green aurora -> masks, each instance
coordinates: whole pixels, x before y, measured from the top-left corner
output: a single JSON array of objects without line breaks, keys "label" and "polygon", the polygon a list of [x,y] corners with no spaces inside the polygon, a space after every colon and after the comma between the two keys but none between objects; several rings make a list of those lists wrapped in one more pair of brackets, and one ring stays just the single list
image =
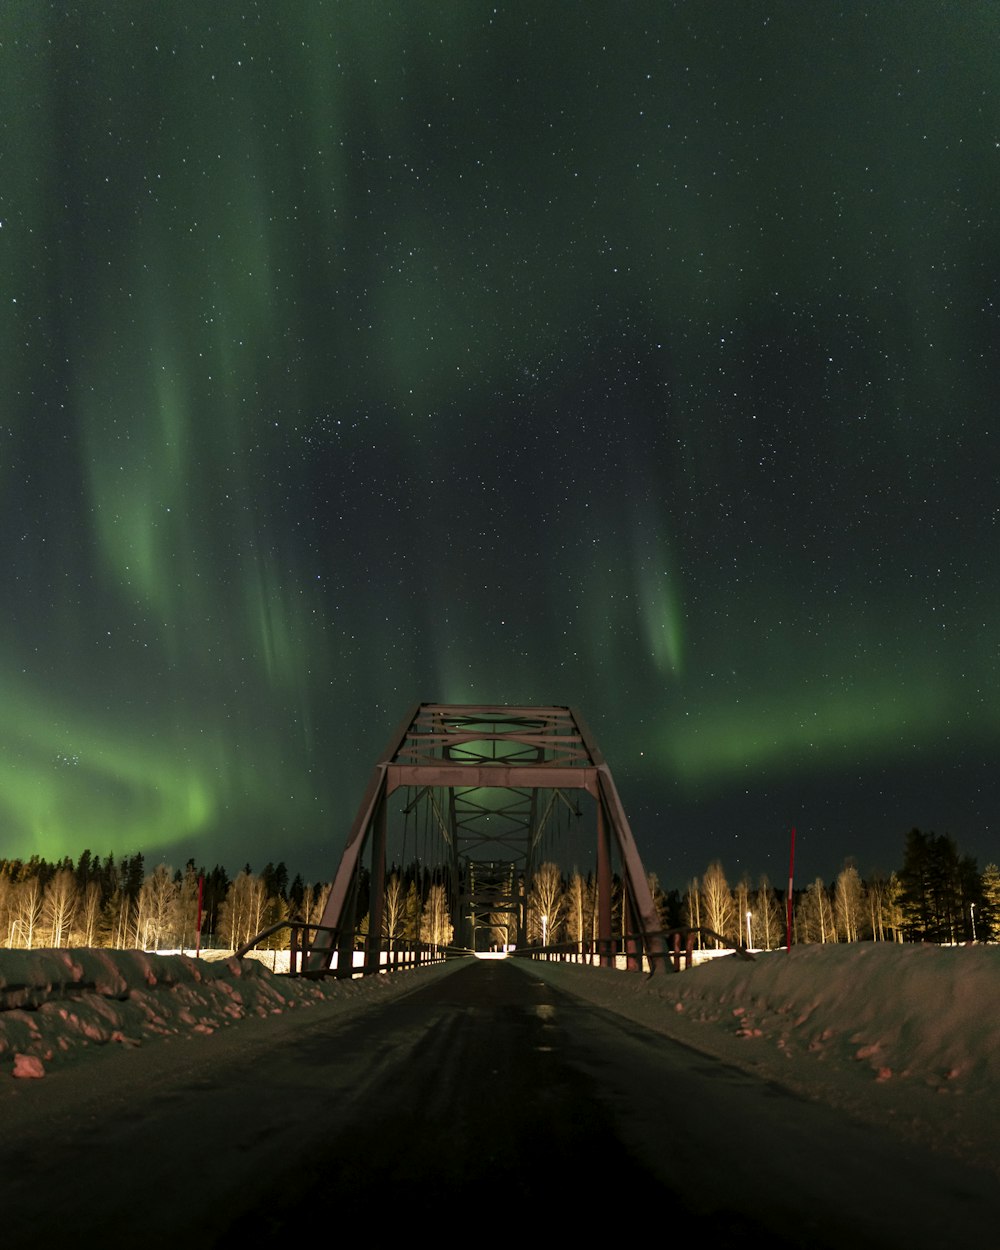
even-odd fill
[{"label": "green aurora", "polygon": [[376,752],[414,701],[575,703],[587,716],[612,766],[649,866],[676,885],[720,855],[729,869],[780,873],[788,825],[800,825],[808,872],[832,875],[845,855],[892,868],[911,825],[951,832],[981,862],[997,858],[1000,603],[997,414],[1000,116],[996,6],[973,1],[952,12],[923,0],[841,11],[827,5],[648,3],[575,12],[529,3],[101,6],[11,0],[0,15],[0,354],[5,382],[0,420],[0,855],[77,856],[84,847],[236,865],[282,859],[311,877],[330,877]]}]

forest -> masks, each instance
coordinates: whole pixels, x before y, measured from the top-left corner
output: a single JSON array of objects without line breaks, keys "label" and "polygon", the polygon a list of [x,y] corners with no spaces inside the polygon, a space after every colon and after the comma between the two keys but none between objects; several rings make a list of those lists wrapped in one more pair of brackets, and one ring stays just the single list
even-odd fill
[{"label": "forest", "polygon": [[[193,950],[198,943],[199,886],[202,882],[201,947],[233,950],[270,925],[288,919],[318,923],[330,884],[306,882],[298,875],[290,879],[285,863],[269,863],[256,874],[248,864],[233,878],[219,864],[207,871],[191,860],[179,871],[161,863],[147,871],[142,854],[102,858],[85,849],[77,860],[0,859],[0,948],[95,947]],[[980,872],[973,858],[961,855],[953,838],[913,829],[907,834],[900,870],[863,879],[854,863],[848,861],[831,884],[819,879],[792,892],[793,942],[921,941],[939,943],[1000,940],[1000,869],[992,862]],[[786,895],[763,877],[753,881],[747,875],[731,886],[717,860],[682,890],[664,891],[653,874],[650,883],[664,929],[690,927],[719,935],[698,944],[774,949],[786,941]],[[440,947],[452,944],[451,903],[455,885],[448,874],[414,864],[387,872],[382,930],[386,941],[417,940]],[[592,875],[563,874],[553,862],[537,867],[527,893],[526,927],[529,942],[547,945],[582,942],[597,935],[596,883]],[[497,948],[513,943],[517,924],[511,912],[490,914],[490,943]],[[614,878],[613,923],[615,933],[623,932],[623,884]],[[362,887],[358,936],[366,933],[367,889]],[[281,931],[268,941],[276,947],[287,946],[287,934]]]}]

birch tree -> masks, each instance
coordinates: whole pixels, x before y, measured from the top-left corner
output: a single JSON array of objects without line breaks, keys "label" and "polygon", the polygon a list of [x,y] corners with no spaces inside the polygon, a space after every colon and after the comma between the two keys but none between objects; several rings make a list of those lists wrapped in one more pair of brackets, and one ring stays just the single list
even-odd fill
[{"label": "birch tree", "polygon": [[839,873],[835,883],[834,898],[834,908],[837,931],[844,942],[857,942],[859,937],[859,928],[863,905],[863,891],[859,875],[856,868],[849,864]]},{"label": "birch tree", "polygon": [[[728,942],[734,930],[734,910],[732,896],[721,863],[716,860],[709,867],[702,879],[701,898],[701,907],[704,925]],[[715,947],[720,948],[720,940],[715,938]]]},{"label": "birch tree", "polygon": [[51,877],[45,889],[42,906],[42,924],[45,930],[45,939],[48,945],[58,949],[67,943],[77,903],[77,886],[74,871],[62,867]]},{"label": "birch tree", "polygon": [[550,944],[555,941],[562,918],[564,903],[561,876],[558,866],[550,861],[540,865],[533,876],[528,899],[527,935],[529,943]]},{"label": "birch tree", "polygon": [[807,889],[805,895],[800,901],[796,913],[798,941],[805,943],[823,943],[836,941],[836,935],[833,912],[825,885],[821,878],[817,878]]},{"label": "birch tree", "polygon": [[449,946],[453,939],[453,929],[448,908],[445,886],[439,883],[434,883],[430,887],[420,920],[420,941],[433,947],[435,952],[442,946]]},{"label": "birch tree", "polygon": [[769,951],[781,945],[781,912],[773,889],[766,874],[760,876],[755,896],[754,915],[755,934],[758,946]]},{"label": "birch tree", "polygon": [[382,923],[382,936],[391,944],[395,943],[402,935],[405,916],[405,907],[406,901],[401,878],[398,872],[393,872],[385,883]]}]

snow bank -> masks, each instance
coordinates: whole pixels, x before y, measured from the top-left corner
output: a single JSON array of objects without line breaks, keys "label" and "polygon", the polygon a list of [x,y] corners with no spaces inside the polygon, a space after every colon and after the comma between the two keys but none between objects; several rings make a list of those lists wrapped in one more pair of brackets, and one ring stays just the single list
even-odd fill
[{"label": "snow bank", "polygon": [[[102,949],[0,951],[0,1068],[16,1076],[43,1076],[46,1063],[78,1056],[84,1048],[109,1044],[137,1046],[151,1039],[183,1035],[207,1035],[243,1019],[270,1016],[335,998],[352,997],[362,990],[358,982],[292,980],[275,976],[258,961],[229,958],[212,962],[183,955],[162,955]],[[369,982],[384,990],[390,977],[378,977]]]},{"label": "snow bank", "polygon": [[[652,977],[588,967],[524,962],[524,968],[579,996],[733,1065],[879,1124],[895,1123],[907,1136],[956,1151],[1000,1171],[1000,1036],[995,1005],[1000,999],[1000,946],[947,947],[857,944],[803,947],[758,956],[753,963],[722,957],[680,974]],[[229,958],[211,962],[185,956],[99,950],[0,951],[0,1075],[43,1077],[47,1069],[114,1046],[134,1047],[154,1040],[212,1034],[247,1019],[276,1016],[324,1002],[339,1011],[366,1009],[366,1005],[412,989],[433,972],[374,977],[359,981],[305,981],[276,976],[258,961]]]},{"label": "snow bank", "polygon": [[724,957],[679,974],[648,978],[611,971],[550,964],[532,965],[545,980],[729,1063],[880,1123],[893,1121],[925,1140],[940,1140],[996,1168],[1000,1136],[1000,1037],[995,1004],[1000,1001],[1000,946],[951,947],[864,943],[847,945],[813,945],[759,955],[751,962]]}]

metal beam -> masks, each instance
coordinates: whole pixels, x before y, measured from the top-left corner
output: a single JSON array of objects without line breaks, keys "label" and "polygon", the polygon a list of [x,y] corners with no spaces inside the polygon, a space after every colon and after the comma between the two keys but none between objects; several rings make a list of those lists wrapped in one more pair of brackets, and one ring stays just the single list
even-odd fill
[{"label": "metal beam", "polygon": [[[384,821],[388,799],[400,787],[415,787],[425,802],[436,788],[447,789],[451,839],[449,858],[456,891],[462,850],[495,842],[525,861],[513,883],[522,894],[531,871],[532,847],[540,831],[535,828],[538,790],[553,790],[570,807],[563,790],[586,790],[597,805],[601,936],[610,939],[611,847],[617,846],[631,910],[640,929],[646,952],[655,968],[665,953],[658,918],[641,860],[609,768],[580,712],[568,706],[455,705],[415,703],[393,734],[376,764],[349,835],[320,923],[341,929],[341,959],[353,929],[353,905],[361,859],[370,834],[377,829],[372,859],[372,930],[381,919],[385,848]],[[477,789],[528,791],[527,804],[493,808],[485,800],[478,813],[469,793]],[[366,963],[375,964],[380,934],[368,933]],[[473,827],[479,817],[506,821],[504,830]],[[333,950],[316,952],[315,961],[329,963]]]}]

